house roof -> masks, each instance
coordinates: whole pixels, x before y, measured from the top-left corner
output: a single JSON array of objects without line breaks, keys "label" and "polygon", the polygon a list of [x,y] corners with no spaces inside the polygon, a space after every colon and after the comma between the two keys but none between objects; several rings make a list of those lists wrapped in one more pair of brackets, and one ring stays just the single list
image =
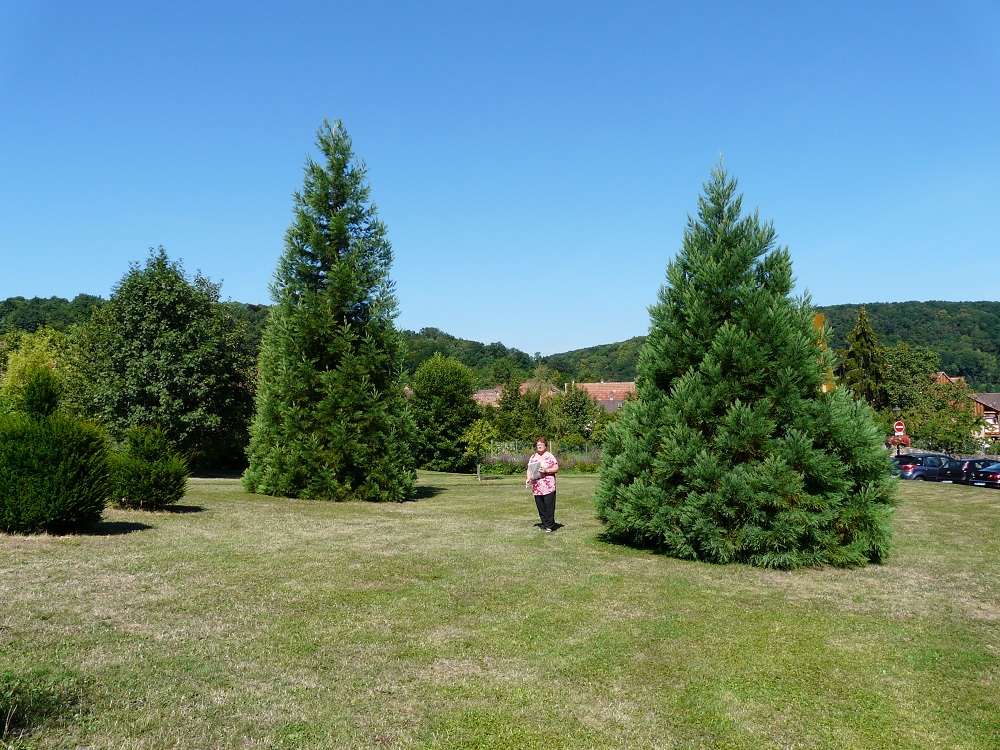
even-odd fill
[{"label": "house roof", "polygon": [[[583,390],[608,412],[616,411],[629,398],[634,396],[636,389],[634,381],[621,382],[573,383],[574,386]],[[473,394],[473,398],[478,404],[495,406],[502,397],[504,389],[501,385],[493,388],[476,390]],[[531,382],[521,383],[520,390],[523,394],[530,388],[543,390],[542,398],[548,398],[563,391],[556,387],[545,388],[539,384]]]},{"label": "house roof", "polygon": [[1000,412],[1000,393],[980,393],[978,394],[971,394],[971,398],[981,404],[988,409]]},{"label": "house roof", "polygon": [[480,405],[488,405],[495,406],[499,401],[503,393],[503,387],[494,387],[496,388],[481,389],[474,392],[472,398]]},{"label": "house roof", "polygon": [[933,373],[932,377],[936,384],[942,384],[951,383],[961,385],[965,385],[965,378],[960,376],[953,377],[949,376],[943,371]]},{"label": "house roof", "polygon": [[598,401],[624,401],[630,396],[636,393],[635,381],[619,382],[601,382],[594,383],[574,383],[575,387],[585,390],[594,399]]}]

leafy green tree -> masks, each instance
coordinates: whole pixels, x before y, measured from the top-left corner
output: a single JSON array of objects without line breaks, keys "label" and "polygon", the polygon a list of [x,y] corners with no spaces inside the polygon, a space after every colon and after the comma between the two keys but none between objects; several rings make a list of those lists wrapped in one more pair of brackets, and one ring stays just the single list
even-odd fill
[{"label": "leafy green tree", "polygon": [[495,408],[486,411],[487,418],[491,421],[501,440],[531,442],[539,436],[548,434],[550,427],[546,414],[541,404],[542,393],[538,388],[527,387],[522,393],[518,379],[512,379],[503,384],[503,392]]},{"label": "leafy green tree", "polygon": [[151,251],[144,265],[134,264],[114,289],[110,300],[94,313],[90,321],[74,331],[76,350],[67,386],[67,398],[77,410],[106,427],[113,438],[120,439],[133,426],[163,427],[170,439],[198,466],[238,465],[241,461],[252,400],[247,387],[249,364],[240,354],[236,324],[219,304],[219,286],[199,274],[189,280],[179,261],[171,261],[162,246]]},{"label": "leafy green tree", "polygon": [[828,564],[846,566],[884,559],[889,547],[896,483],[889,477],[889,460],[869,405],[855,401],[845,389],[821,392],[831,357],[822,347],[822,332],[812,329],[813,310],[807,302],[791,300],[792,274],[788,249],[775,247],[775,229],[760,223],[757,214],[741,218],[742,197],[736,194],[736,182],[717,166],[698,203],[698,218],[689,220],[680,254],[668,265],[667,280],[651,310],[650,333],[639,358],[638,399],[626,405],[607,438],[595,504],[611,538],[653,548],[681,558],[785,568]]},{"label": "leafy green tree", "polygon": [[928,383],[917,402],[904,412],[906,431],[915,446],[952,454],[979,452],[981,448],[980,441],[973,435],[983,426],[982,419],[974,413],[968,389],[965,385],[953,383],[936,384]]},{"label": "leafy green tree", "polygon": [[418,466],[435,471],[461,471],[469,467],[469,462],[461,438],[480,416],[479,408],[471,396],[473,390],[473,376],[470,369],[457,360],[436,353],[429,359],[424,361],[416,371],[412,384],[413,395],[410,404],[416,425],[418,438],[416,452]]},{"label": "leafy green tree", "polygon": [[477,471],[477,478],[481,479],[480,469],[483,458],[489,453],[493,443],[499,440],[500,436],[491,420],[484,416],[476,420],[463,435],[461,440],[465,448],[465,458],[476,463]]},{"label": "leafy green tree", "polygon": [[370,202],[365,166],[353,154],[351,139],[341,123],[324,122],[316,138],[322,161],[307,160],[303,189],[294,196],[294,221],[289,227],[271,291],[275,303],[264,332],[259,362],[256,408],[243,484],[249,491],[272,495],[338,500],[403,501],[414,491],[413,421],[406,405],[402,378],[405,350],[394,324],[398,308],[389,274],[393,252],[374,204]]},{"label": "leafy green tree", "polygon": [[938,370],[940,359],[938,354],[928,347],[900,342],[894,346],[883,349],[882,357],[886,371],[883,381],[886,407],[890,409],[895,405],[907,411],[921,400],[921,395],[931,382],[931,374]]},{"label": "leafy green tree", "polygon": [[862,304],[853,329],[847,334],[847,348],[842,365],[843,377],[843,384],[859,398],[875,408],[884,407],[886,396],[884,382],[886,373],[884,358],[875,333],[869,324],[866,309]]},{"label": "leafy green tree", "polygon": [[563,392],[549,398],[542,403],[547,416],[547,420],[552,429],[553,436],[557,439],[570,435],[577,435],[588,439],[604,411],[590,396],[586,391],[571,384]]},{"label": "leafy green tree", "polygon": [[51,389],[58,393],[62,392],[70,346],[66,334],[43,325],[32,333],[18,333],[6,336],[6,361],[0,369],[0,402],[22,406],[30,383],[34,392],[28,399],[37,399],[40,394],[39,389]]}]

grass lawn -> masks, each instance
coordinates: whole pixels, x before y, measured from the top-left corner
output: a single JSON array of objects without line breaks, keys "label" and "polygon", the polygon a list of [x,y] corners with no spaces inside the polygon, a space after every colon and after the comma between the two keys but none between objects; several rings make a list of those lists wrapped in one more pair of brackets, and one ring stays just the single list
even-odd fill
[{"label": "grass lawn", "polygon": [[237,480],[192,479],[183,507],[168,513],[109,510],[94,534],[0,538],[0,748],[748,748],[1000,748],[1000,491],[914,482],[902,482],[894,552],[887,564],[856,570],[811,570],[789,573],[685,562],[604,543],[592,507],[594,476],[560,477],[556,534],[538,533],[534,505],[518,477],[476,482],[474,477],[421,472],[419,500],[397,505],[282,500],[243,494]]}]

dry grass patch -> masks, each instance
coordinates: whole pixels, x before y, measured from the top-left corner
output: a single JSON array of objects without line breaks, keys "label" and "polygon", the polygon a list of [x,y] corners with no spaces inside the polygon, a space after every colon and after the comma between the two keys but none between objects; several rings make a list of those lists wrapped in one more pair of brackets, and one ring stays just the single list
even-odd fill
[{"label": "dry grass patch", "polygon": [[398,505],[336,504],[246,496],[235,480],[192,480],[181,512],[109,511],[96,534],[67,537],[0,537],[0,672],[40,683],[49,709],[3,737],[8,745],[23,748],[311,747],[468,748],[995,748],[1000,652],[996,619],[1000,492],[904,483],[895,552],[886,565],[856,570],[812,570],[789,573],[684,562],[604,543],[591,505],[594,477],[561,477],[557,518],[565,526],[553,535],[536,532],[534,503],[517,478],[476,482],[474,477],[423,473],[420,500]]}]

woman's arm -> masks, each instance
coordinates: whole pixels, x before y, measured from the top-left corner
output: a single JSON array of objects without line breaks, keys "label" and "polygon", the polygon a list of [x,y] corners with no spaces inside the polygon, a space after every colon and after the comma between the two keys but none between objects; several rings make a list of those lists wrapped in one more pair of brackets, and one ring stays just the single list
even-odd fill
[{"label": "woman's arm", "polygon": [[547,475],[553,475],[558,473],[559,467],[557,460],[551,453],[549,456],[551,462],[546,464],[544,467],[540,467],[540,473]]}]

